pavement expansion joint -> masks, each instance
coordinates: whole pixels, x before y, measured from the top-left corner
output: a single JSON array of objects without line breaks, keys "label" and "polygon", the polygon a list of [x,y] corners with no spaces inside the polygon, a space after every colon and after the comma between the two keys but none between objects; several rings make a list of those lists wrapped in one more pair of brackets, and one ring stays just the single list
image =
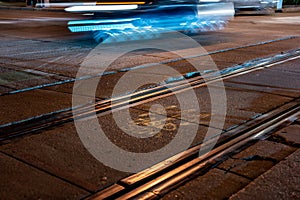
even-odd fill
[{"label": "pavement expansion joint", "polygon": [[270,141],[271,141],[284,144],[292,147],[299,148],[300,148],[300,144],[296,142],[290,141],[289,141],[285,138],[283,136],[277,135],[272,135],[267,139]]}]

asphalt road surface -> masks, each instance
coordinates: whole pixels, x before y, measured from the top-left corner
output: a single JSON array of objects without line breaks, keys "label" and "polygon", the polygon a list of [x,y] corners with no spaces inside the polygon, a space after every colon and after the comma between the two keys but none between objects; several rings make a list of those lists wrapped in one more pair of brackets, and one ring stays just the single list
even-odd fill
[{"label": "asphalt road surface", "polygon": [[[0,36],[1,40],[0,53],[0,100],[1,104],[0,121],[1,128],[40,116],[46,116],[50,113],[63,111],[74,106],[74,99],[85,103],[101,101],[113,97],[121,97],[132,91],[128,86],[142,82],[134,90],[152,87],[198,70],[203,74],[225,70],[255,60],[278,55],[300,48],[300,13],[280,13],[264,16],[249,15],[236,17],[221,31],[204,33],[191,36],[197,46],[190,45],[186,36],[181,35],[167,34],[158,39],[152,40],[146,44],[164,44],[171,46],[172,50],[140,47],[143,42],[137,41],[105,45],[97,45],[89,33],[70,33],[67,27],[68,21],[86,17],[62,12],[0,10]],[[226,79],[220,84],[204,85],[193,90],[195,97],[186,91],[134,105],[128,108],[100,113],[95,117],[108,139],[125,152],[150,154],[170,144],[179,131],[186,130],[196,133],[180,139],[191,145],[201,143],[208,129],[214,133],[222,133],[295,99],[300,97],[300,62],[299,57],[292,60],[249,73]],[[131,174],[137,169],[141,170],[148,164],[153,164],[179,152],[177,148],[156,159],[144,161],[146,165],[141,165],[142,161],[129,160],[125,163],[120,162],[125,154],[116,155],[114,150],[105,147],[103,159],[92,155],[93,150],[83,142],[85,137],[78,129],[78,123],[88,130],[94,128],[92,118],[84,118],[75,125],[73,121],[38,131],[21,137],[7,138],[1,142],[0,151],[1,166],[0,199],[80,199],[106,187]],[[104,55],[119,55],[108,66]],[[134,49],[120,56],[118,50]],[[87,62],[91,67],[86,71],[80,71]],[[96,55],[101,57],[94,62],[88,62]],[[122,77],[126,79],[124,83],[119,84]],[[212,108],[219,110],[224,112],[212,112]],[[180,59],[181,54],[188,59]],[[117,84],[120,90],[114,89]]]}]

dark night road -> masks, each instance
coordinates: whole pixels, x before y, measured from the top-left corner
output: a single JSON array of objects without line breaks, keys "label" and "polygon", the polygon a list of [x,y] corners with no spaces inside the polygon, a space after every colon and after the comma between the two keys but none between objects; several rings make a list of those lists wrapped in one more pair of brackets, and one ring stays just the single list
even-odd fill
[{"label": "dark night road", "polygon": [[[79,120],[88,130],[93,126],[90,115],[85,116],[90,110],[71,109],[75,99],[92,104],[91,108],[97,110],[94,116],[108,139],[124,152],[151,153],[171,144],[181,130],[196,130],[189,144],[193,146],[202,142],[208,130],[225,138],[230,132],[270,112],[293,103],[299,106],[300,88],[300,13],[278,13],[270,15],[248,15],[234,17],[223,30],[190,36],[202,48],[200,53],[196,47],[190,47],[183,42],[186,36],[179,38],[172,38],[168,34],[149,43],[166,44],[170,41],[180,41],[174,44],[174,52],[151,48],[138,48],[139,42],[135,42],[137,49],[121,56],[100,72],[105,72],[98,83],[99,69],[93,68],[87,74],[91,77],[77,76],[82,64],[92,57],[93,51],[99,47],[89,34],[68,32],[67,21],[86,18],[80,15],[58,12],[0,9],[0,100],[1,104],[0,121],[0,152],[1,166],[0,199],[83,199],[117,182],[126,189],[126,184],[118,181],[134,173],[131,171],[125,172],[95,158],[83,141],[85,136],[79,134],[75,113],[85,115]],[[255,186],[259,187],[257,194],[264,194],[267,190],[270,197],[288,198],[299,197],[299,146],[300,142],[299,137],[299,110],[295,121],[285,127],[280,127],[271,137],[258,142],[223,162],[217,167],[185,184],[181,184],[169,194],[162,193],[163,199],[226,199],[251,199],[256,191]],[[138,80],[159,80],[138,87],[133,91],[124,86],[121,91],[114,91],[115,87],[127,72],[131,84]],[[186,80],[198,82],[192,88],[189,84],[186,89],[182,80],[171,82],[182,74],[186,77],[196,70],[190,63],[196,63],[201,75],[193,76]],[[283,170],[286,176],[295,175],[289,181],[283,182],[279,188],[269,183]],[[101,48],[111,51],[128,48],[127,42],[105,45]],[[128,101],[122,100],[129,92],[140,92],[145,95],[136,94],[137,100],[128,105]],[[153,164],[166,159],[181,151],[177,149],[172,152],[154,160]],[[170,86],[179,87],[177,95],[167,93],[163,89]],[[242,159],[254,155],[270,158],[247,162]],[[114,157],[113,150],[106,149],[107,157]],[[121,100],[110,102],[112,93]],[[124,168],[134,168],[129,161],[124,164]],[[189,91],[194,91],[194,99],[188,99]],[[168,72],[161,69],[166,65],[174,71]],[[199,104],[200,110],[194,109],[192,103]],[[153,95],[152,87],[161,87]],[[103,60],[99,59],[97,64],[101,69]],[[217,70],[225,75],[213,75]],[[98,85],[92,90],[92,85],[96,80]],[[283,131],[292,135],[282,136]],[[118,123],[115,116],[121,116]],[[150,189],[151,195],[158,195]],[[135,127],[141,128],[136,134]],[[230,70],[237,74],[227,74]],[[181,137],[182,144],[187,139]],[[115,155],[121,159],[123,154]],[[133,159],[132,164],[140,162]],[[177,59],[184,54],[185,58]],[[133,135],[125,134],[133,131]],[[211,187],[203,188],[211,183]],[[220,110],[225,112],[213,112]]]}]

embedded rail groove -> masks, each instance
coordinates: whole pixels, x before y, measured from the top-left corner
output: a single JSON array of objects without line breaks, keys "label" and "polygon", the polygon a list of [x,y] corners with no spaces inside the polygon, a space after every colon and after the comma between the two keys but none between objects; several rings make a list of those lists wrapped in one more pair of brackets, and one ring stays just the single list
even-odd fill
[{"label": "embedded rail groove", "polygon": [[269,57],[252,60],[239,65],[235,65],[220,71],[203,74],[199,72],[189,73],[184,76],[176,78],[176,81],[162,84],[155,87],[140,90],[133,93],[116,98],[98,101],[94,104],[81,106],[76,108],[69,108],[24,120],[1,125],[0,126],[0,144],[11,139],[29,134],[66,123],[81,118],[87,117],[94,113],[99,114],[104,114],[114,109],[122,109],[142,104],[151,101],[173,95],[180,92],[204,86],[208,84],[252,72],[258,70],[266,68],[296,59],[300,58],[300,49],[295,50]]},{"label": "embedded rail groove", "polygon": [[[272,43],[279,42],[287,40],[296,39],[300,37],[298,36],[290,36],[286,37],[280,38],[255,43],[234,47],[222,49],[217,50],[209,52],[203,54],[203,53],[195,55],[193,55],[181,58],[177,58],[163,61],[162,62],[154,63],[143,65],[141,65],[129,68],[126,68],[118,70],[109,71],[99,75],[99,74],[92,76],[81,77],[77,78],[73,78],[56,82],[40,85],[35,86],[16,90],[0,94],[0,96],[10,95],[23,92],[30,91],[47,87],[55,86],[64,84],[68,83],[72,83],[78,80],[82,80],[89,79],[96,77],[113,74],[121,72],[124,72],[137,69],[139,68],[152,67],[157,66],[163,64],[167,64],[172,63],[183,60],[188,59],[200,57],[202,56],[213,55],[226,52],[254,47],[262,45],[267,45]],[[1,57],[0,55],[0,58],[4,59],[8,57]],[[29,52],[29,54],[36,53],[34,52]],[[45,51],[43,52],[47,52],[49,51]],[[23,60],[19,60],[20,62]],[[77,50],[77,47],[73,47],[76,48]]]},{"label": "embedded rail groove", "polygon": [[122,179],[113,185],[92,195],[85,198],[89,200],[94,199],[158,199],[160,198],[171,190],[197,176],[205,173],[210,169],[216,166],[227,158],[232,154],[245,148],[259,140],[265,139],[271,135],[276,130],[283,126],[287,126],[300,117],[300,97],[282,106],[236,128],[222,134],[221,138],[212,150],[205,154],[205,147],[209,147],[211,143],[219,139],[214,139],[214,138],[176,155],[141,172]]}]

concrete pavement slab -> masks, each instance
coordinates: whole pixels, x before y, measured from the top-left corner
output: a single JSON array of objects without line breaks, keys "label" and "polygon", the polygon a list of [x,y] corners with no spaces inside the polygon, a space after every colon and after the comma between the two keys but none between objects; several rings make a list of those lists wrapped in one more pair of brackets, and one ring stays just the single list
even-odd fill
[{"label": "concrete pavement slab", "polygon": [[282,161],[273,167],[268,171],[260,176],[243,189],[229,198],[230,200],[241,199],[245,200],[248,199],[260,199],[264,200],[283,199],[299,199],[300,197],[299,184],[300,186],[300,169],[299,165],[300,161],[300,150],[298,150],[292,154]]},{"label": "concrete pavement slab", "polygon": [[290,125],[279,130],[274,133],[269,139],[271,141],[279,142],[284,144],[289,145],[294,147],[299,148],[300,144],[300,124],[298,119],[297,121],[296,121]]},{"label": "concrete pavement slab", "polygon": [[[1,151],[12,156],[25,161],[30,164],[50,173],[67,180],[72,183],[78,185],[88,191],[95,191],[110,185],[114,183],[128,174],[115,170],[105,166],[97,160],[86,150],[77,134],[74,124],[70,123],[55,129],[46,131],[39,134],[26,137],[20,140],[16,140],[0,147]],[[1,171],[4,173],[9,174],[9,171]]]},{"label": "concrete pavement slab", "polygon": [[222,61],[233,62],[237,64],[240,64],[250,60],[263,57],[267,55],[266,53],[260,52],[252,52],[236,50],[231,51],[218,54],[215,54],[211,55],[212,59],[215,61]]},{"label": "concrete pavement slab", "polygon": [[278,65],[264,70],[260,70],[249,74],[243,75],[225,80],[225,85],[229,87],[235,87],[249,90],[265,92],[285,96],[296,97],[300,97],[300,89],[299,91],[300,85],[299,74],[290,70],[297,70],[300,62],[299,58],[298,60],[290,62],[290,68],[285,68],[285,64]]},{"label": "concrete pavement slab", "polygon": [[296,125],[292,125],[285,128],[280,131],[281,132],[275,133],[275,134],[283,138],[284,138],[285,141],[289,143],[296,144],[300,145],[300,126],[295,124]]},{"label": "concrete pavement slab", "polygon": [[274,54],[278,54],[281,52],[282,52],[294,49],[298,49],[299,47],[300,38],[298,37],[296,37],[288,40],[283,40],[272,43],[267,43],[263,45],[255,46],[250,47],[246,48],[239,49],[239,52],[252,53],[261,53],[263,56],[260,57],[271,55]]},{"label": "concrete pavement slab", "polygon": [[[274,70],[282,71],[284,72],[288,72],[295,73],[295,75],[299,75],[300,71],[300,67],[299,62],[300,64],[299,57],[297,60],[291,61],[284,63],[284,65],[278,65],[271,68]],[[298,83],[297,81],[296,84]]]},{"label": "concrete pavement slab", "polygon": [[52,91],[37,90],[21,93],[10,95],[1,96],[1,104],[2,106],[0,114],[1,124],[22,120],[36,116],[44,114],[71,107],[71,95],[67,94],[60,93]]},{"label": "concrete pavement slab", "polygon": [[[189,140],[191,145],[195,145],[201,143],[207,133],[208,128],[188,121],[183,121],[177,118],[168,115],[168,113],[172,107],[166,107],[166,113],[164,114],[157,112],[156,108],[158,109],[163,108],[159,106],[149,109],[151,110],[141,110],[134,106],[134,109],[130,109],[130,115],[132,119],[128,119],[124,117],[127,109],[118,111],[114,114],[115,116],[110,115],[100,116],[99,119],[99,123],[109,139],[121,148],[131,152],[151,152],[158,150],[167,145],[180,133],[182,143]],[[221,133],[221,130],[215,129],[211,129],[217,133]],[[124,118],[119,119],[120,116]],[[117,115],[117,119],[115,119]]]},{"label": "concrete pavement slab", "polygon": [[30,70],[13,70],[3,67],[2,68],[2,69],[6,69],[6,72],[4,72],[0,73],[0,85],[4,87],[2,91],[0,88],[0,94],[7,94],[7,93],[26,88],[34,87],[38,85],[48,84],[51,83],[59,81],[65,79],[61,77],[54,74],[45,73],[40,71]]},{"label": "concrete pavement slab", "polygon": [[247,185],[250,181],[250,180],[234,174],[230,173],[226,173],[225,171],[217,169],[212,169],[207,173],[192,180],[188,182],[179,188],[173,191],[166,195],[161,199],[165,200],[182,199],[186,200],[205,199],[225,199],[229,197],[233,193],[240,190],[242,187]]},{"label": "concrete pavement slab", "polygon": [[85,196],[89,193],[81,188],[64,181],[59,178],[45,172],[39,170],[33,166],[22,162],[21,160],[17,160],[1,152],[0,155],[1,164],[0,169],[1,180],[0,185],[0,198],[9,200],[18,199],[77,199],[81,198]]},{"label": "concrete pavement slab", "polygon": [[245,177],[249,177],[250,179],[254,179],[263,173],[268,170],[278,162],[284,159],[296,150],[295,148],[282,144],[274,142],[266,141],[259,141],[259,142],[239,153],[233,156],[229,159],[223,162],[219,167],[224,170],[229,172],[233,172],[241,175]]}]

